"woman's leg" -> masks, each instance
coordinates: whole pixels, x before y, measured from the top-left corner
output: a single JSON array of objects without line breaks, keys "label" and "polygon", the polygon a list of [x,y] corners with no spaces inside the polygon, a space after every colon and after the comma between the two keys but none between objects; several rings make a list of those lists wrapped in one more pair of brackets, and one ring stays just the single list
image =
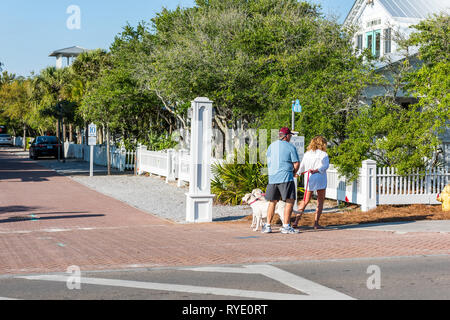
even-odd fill
[{"label": "woman's leg", "polygon": [[301,201],[299,205],[298,210],[300,213],[301,214],[297,214],[296,217],[294,224],[293,222],[293,227],[297,227],[300,219],[303,214],[306,207],[310,201],[312,197],[313,192],[312,191],[308,191],[305,196],[304,200]]},{"label": "woman's leg", "polygon": [[326,189],[321,189],[323,190],[317,190],[317,208],[315,214],[315,218],[314,229],[318,229],[322,228],[319,224],[319,220],[322,213],[323,208],[324,204]]}]

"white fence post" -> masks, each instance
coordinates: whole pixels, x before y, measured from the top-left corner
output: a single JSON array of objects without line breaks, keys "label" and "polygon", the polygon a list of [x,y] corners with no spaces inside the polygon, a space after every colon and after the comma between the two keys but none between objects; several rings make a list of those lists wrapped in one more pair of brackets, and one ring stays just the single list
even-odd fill
[{"label": "white fence post", "polygon": [[119,166],[119,170],[122,172],[124,172],[126,169],[126,152],[127,152],[124,146],[122,145],[120,149],[119,156],[119,162],[120,162]]},{"label": "white fence post", "polygon": [[137,163],[136,165],[138,166],[137,173],[139,175],[141,175],[143,171],[142,168],[142,154],[144,147],[146,150],[146,147],[140,144],[139,143],[137,150],[137,155],[138,153],[137,159]]},{"label": "white fence post", "polygon": [[361,179],[361,190],[362,196],[361,211],[366,212],[372,209],[377,207],[377,193],[376,186],[377,188],[376,177],[376,161],[370,160],[366,160],[362,162]]},{"label": "white fence post", "polygon": [[173,181],[175,181],[175,170],[174,155],[174,151],[173,149],[169,149],[168,151],[167,149],[167,166],[166,183]]},{"label": "white fence post", "polygon": [[177,173],[177,185],[178,187],[182,187],[184,184],[183,180],[182,179],[182,163],[184,152],[184,150],[180,150],[178,151],[178,155],[177,162],[178,160]]}]

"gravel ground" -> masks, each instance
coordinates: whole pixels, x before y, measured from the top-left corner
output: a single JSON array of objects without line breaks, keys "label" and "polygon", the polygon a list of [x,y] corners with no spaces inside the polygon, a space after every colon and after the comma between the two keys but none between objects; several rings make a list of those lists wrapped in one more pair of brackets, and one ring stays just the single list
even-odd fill
[{"label": "gravel ground", "polygon": [[[174,183],[166,183],[164,179],[154,176],[150,177],[127,175],[114,175],[112,176],[96,176],[92,177],[80,176],[71,176],[72,179],[97,191],[120,200],[142,210],[158,216],[162,218],[174,221],[178,223],[186,223],[186,194],[189,191],[187,187],[178,188]],[[213,205],[213,221],[223,221],[239,219],[243,218],[251,214],[251,208],[248,206],[223,206]]]}]

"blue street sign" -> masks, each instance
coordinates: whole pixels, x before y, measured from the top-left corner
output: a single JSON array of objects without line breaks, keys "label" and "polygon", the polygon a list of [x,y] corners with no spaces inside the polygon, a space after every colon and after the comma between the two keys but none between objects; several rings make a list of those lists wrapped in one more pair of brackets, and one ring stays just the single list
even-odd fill
[{"label": "blue street sign", "polygon": [[302,112],[302,105],[301,107],[300,102],[298,98],[297,100],[293,101],[293,105],[292,106],[293,112]]}]

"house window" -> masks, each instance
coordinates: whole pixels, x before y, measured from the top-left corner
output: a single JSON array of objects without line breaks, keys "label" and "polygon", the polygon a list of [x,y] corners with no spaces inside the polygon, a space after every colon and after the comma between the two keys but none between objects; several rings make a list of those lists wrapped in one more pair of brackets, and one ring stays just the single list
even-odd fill
[{"label": "house window", "polygon": [[381,23],[381,19],[374,19],[376,20],[372,20],[368,22],[367,23],[367,28],[374,27],[372,26],[380,25]]},{"label": "house window", "polygon": [[362,34],[358,34],[357,37],[356,46],[358,51],[362,51],[363,47],[363,36]]},{"label": "house window", "polygon": [[367,38],[367,47],[372,53],[373,49],[373,34],[374,33],[370,32],[366,34]]},{"label": "house window", "polygon": [[371,52],[373,56],[378,58],[380,56],[381,40],[381,31],[379,30],[374,30],[376,31],[371,31],[366,33],[366,39],[367,47]]},{"label": "house window", "polygon": [[384,53],[391,53],[391,28],[387,28],[389,29],[384,29]]},{"label": "house window", "polygon": [[380,32],[376,32],[375,35],[375,54],[374,54],[376,58],[380,57],[381,41],[381,36]]}]

